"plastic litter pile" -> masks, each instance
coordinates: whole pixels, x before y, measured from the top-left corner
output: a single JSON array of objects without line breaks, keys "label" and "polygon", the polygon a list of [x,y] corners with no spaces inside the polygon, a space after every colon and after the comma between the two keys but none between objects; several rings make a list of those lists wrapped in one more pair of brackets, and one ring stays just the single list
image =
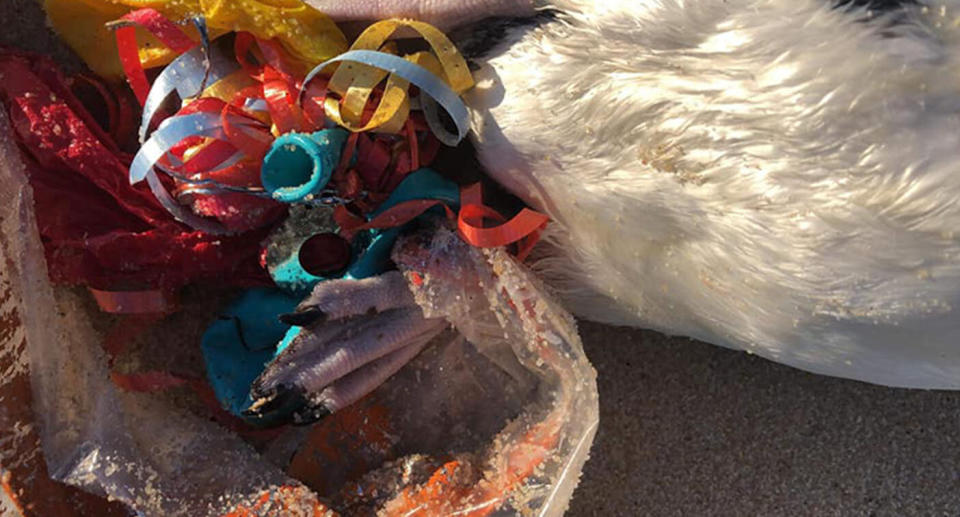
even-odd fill
[{"label": "plastic litter pile", "polygon": [[[4,199],[33,199],[28,213],[5,209],[1,243],[9,265],[2,279],[12,286],[1,301],[14,305],[27,339],[33,402],[48,475],[151,515],[318,515],[335,510],[345,515],[486,515],[501,511],[562,513],[586,456],[596,425],[596,388],[571,318],[544,294],[520,263],[531,250],[548,218],[525,207],[509,218],[484,204],[479,184],[460,185],[430,166],[444,147],[456,146],[468,133],[468,112],[460,96],[474,85],[467,64],[444,34],[422,22],[390,19],[370,26],[351,43],[329,18],[297,1],[195,1],[141,2],[49,1],[45,7],[62,37],[104,78],[87,76],[64,78],[48,59],[0,49],[0,155]],[[288,317],[319,285],[374,277],[398,269],[426,318],[442,318],[449,323],[411,363],[371,394],[348,399],[340,410],[308,428],[287,426],[300,409],[294,405],[257,413],[250,386],[298,339],[306,324]],[[28,264],[42,244],[48,275],[55,289]],[[0,389],[16,384],[19,371],[4,376]],[[199,348],[202,368],[185,366]],[[130,87],[109,81],[121,71]],[[76,286],[92,293],[94,309]]]}]

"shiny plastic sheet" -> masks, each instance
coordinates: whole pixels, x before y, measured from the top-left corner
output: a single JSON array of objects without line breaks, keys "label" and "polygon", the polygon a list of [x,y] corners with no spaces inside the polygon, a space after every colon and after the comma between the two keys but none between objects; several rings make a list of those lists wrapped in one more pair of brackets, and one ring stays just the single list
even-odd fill
[{"label": "shiny plastic sheet", "polygon": [[[264,492],[283,486],[300,487],[306,507],[316,505],[316,497],[257,454],[251,446],[212,423],[175,408],[156,395],[120,392],[110,381],[106,361],[93,320],[100,316],[90,299],[70,291],[52,288],[48,281],[44,258],[32,211],[32,197],[4,112],[0,116],[0,182],[2,279],[7,287],[0,292],[0,304],[8,316],[0,340],[0,351],[9,365],[0,375],[0,391],[25,382],[29,377],[30,395],[22,394],[20,399],[4,398],[0,404],[0,418],[17,422],[3,429],[0,441],[0,464],[11,471],[10,482],[17,490],[23,510],[30,515],[86,515],[102,513],[72,507],[62,487],[44,479],[44,473],[59,481],[120,502],[147,515],[217,515],[244,502],[253,502]],[[38,461],[37,436],[45,465]],[[106,505],[95,500],[88,503],[92,509]],[[22,410],[24,402],[29,400],[32,413]],[[39,508],[60,508],[48,513]]]},{"label": "shiny plastic sheet", "polygon": [[[560,515],[565,510],[595,433],[598,415],[595,373],[584,356],[573,319],[546,294],[534,277],[502,249],[477,249],[463,243],[453,231],[442,228],[404,238],[393,254],[426,314],[445,317],[453,325],[422,354],[368,398],[308,429],[286,429],[257,448],[164,392],[126,393],[111,383],[106,355],[101,347],[104,317],[87,293],[53,288],[48,282],[29,189],[8,127],[0,124],[0,258],[4,263],[0,277],[0,305],[4,318],[0,341],[0,422],[8,423],[0,436],[0,464],[11,473],[3,478],[26,515],[124,515],[125,509],[66,486],[113,499],[143,515],[323,515],[336,510],[342,515],[482,515],[501,514]],[[166,357],[199,345],[188,333],[171,335],[171,329],[201,328],[213,313],[189,309],[209,305],[186,298],[181,320],[142,338],[151,344],[138,352]]]}]

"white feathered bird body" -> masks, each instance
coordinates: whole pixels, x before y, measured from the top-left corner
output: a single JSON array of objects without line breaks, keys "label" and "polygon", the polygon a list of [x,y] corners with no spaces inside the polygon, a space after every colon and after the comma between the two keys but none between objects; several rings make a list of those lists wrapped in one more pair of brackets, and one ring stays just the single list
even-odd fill
[{"label": "white feathered bird body", "polygon": [[556,21],[517,31],[487,58],[471,98],[478,153],[491,176],[553,219],[547,251],[534,265],[575,314],[597,321],[651,328],[743,350],[813,372],[905,387],[960,388],[960,15],[960,2],[894,11],[886,15],[835,8],[822,0],[571,0],[552,3],[562,13]]}]

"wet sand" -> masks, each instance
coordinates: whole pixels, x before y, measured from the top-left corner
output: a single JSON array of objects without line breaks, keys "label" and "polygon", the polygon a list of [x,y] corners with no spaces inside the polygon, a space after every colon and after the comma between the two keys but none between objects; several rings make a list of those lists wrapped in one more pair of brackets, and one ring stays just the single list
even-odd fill
[{"label": "wet sand", "polygon": [[598,371],[601,421],[592,452],[568,515],[959,515],[960,506],[960,393],[894,389],[810,374],[743,353],[681,338],[670,338],[657,333],[583,323],[580,328],[587,354]]},{"label": "wet sand", "polygon": [[[582,323],[581,330],[587,353],[599,373],[601,425],[568,515],[958,515],[960,509],[960,393],[897,390],[809,374],[748,355],[680,338],[669,338],[657,333]],[[43,29],[42,16],[34,0],[6,0],[0,2],[1,44],[50,53],[62,58],[70,55]]]}]

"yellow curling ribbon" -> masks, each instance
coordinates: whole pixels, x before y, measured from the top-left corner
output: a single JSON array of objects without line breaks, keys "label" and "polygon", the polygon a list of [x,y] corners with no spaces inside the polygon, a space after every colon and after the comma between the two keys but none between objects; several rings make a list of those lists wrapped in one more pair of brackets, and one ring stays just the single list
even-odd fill
[{"label": "yellow curling ribbon", "polygon": [[[328,89],[340,97],[327,97],[324,106],[328,117],[338,124],[354,132],[376,130],[382,132],[398,133],[409,115],[409,82],[385,71],[359,63],[347,62],[339,65],[328,84]],[[384,44],[400,28],[409,27],[418,33],[430,46],[432,52],[417,52],[404,58],[426,68],[446,82],[459,95],[474,86],[473,78],[465,61],[451,41],[440,31],[427,23],[410,20],[391,19],[374,24],[364,31],[349,49],[358,50],[391,51]],[[363,112],[374,89],[386,76],[387,80],[381,100],[374,114],[366,124],[362,123]]]},{"label": "yellow curling ribbon", "polygon": [[[104,28],[106,23],[118,19],[131,10],[145,8],[154,8],[172,20],[181,21],[199,15],[204,16],[212,38],[231,31],[247,31],[262,39],[277,39],[306,69],[344,52],[348,46],[345,36],[329,17],[299,0],[44,0],[44,6],[53,26],[63,39],[98,75],[118,77],[124,75],[119,62],[113,33]],[[137,29],[142,64],[147,68],[164,65],[177,56],[144,31]],[[185,25],[183,29],[193,36],[197,33],[193,27]]]},{"label": "yellow curling ribbon", "polygon": [[[207,87],[197,98],[201,97],[208,98],[213,97],[228,103],[232,101],[236,93],[244,88],[258,84],[243,70],[239,69]],[[182,100],[184,106],[192,102],[194,98]]]}]

